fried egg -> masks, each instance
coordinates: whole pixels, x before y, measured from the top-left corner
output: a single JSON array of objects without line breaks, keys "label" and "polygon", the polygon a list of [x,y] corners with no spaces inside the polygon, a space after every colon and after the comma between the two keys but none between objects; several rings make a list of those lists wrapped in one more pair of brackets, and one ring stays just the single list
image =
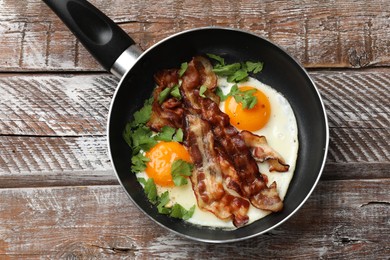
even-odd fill
[{"label": "fried egg", "polygon": [[[229,115],[231,124],[239,130],[248,130],[255,134],[266,136],[269,145],[279,153],[284,158],[286,163],[290,165],[288,172],[269,172],[267,163],[258,163],[260,172],[268,176],[268,185],[276,181],[279,195],[282,200],[285,197],[288,187],[293,175],[295,168],[298,150],[298,132],[297,125],[293,111],[287,100],[279,93],[269,86],[266,85],[253,78],[249,78],[245,83],[238,84],[239,89],[244,90],[256,89],[254,95],[257,100],[257,104],[251,109],[245,109],[231,97],[220,103],[220,110]],[[174,186],[170,172],[171,167],[174,160],[181,159],[190,162],[191,160],[187,150],[184,146],[176,142],[160,142],[144,155],[149,159],[145,172],[137,173],[137,177],[148,178],[153,178],[156,184],[158,193],[161,194],[168,190],[171,203],[178,203],[188,210],[194,205],[197,205],[192,217],[186,221],[194,224],[211,227],[229,229],[234,229],[235,227],[232,222],[219,219],[212,213],[198,208],[196,198],[190,180],[186,185],[180,186]],[[248,212],[249,220],[248,224],[262,218],[271,213],[271,212],[258,209],[251,205]],[[228,83],[225,78],[219,77],[218,84],[224,94],[229,93],[233,85],[232,83]]]}]

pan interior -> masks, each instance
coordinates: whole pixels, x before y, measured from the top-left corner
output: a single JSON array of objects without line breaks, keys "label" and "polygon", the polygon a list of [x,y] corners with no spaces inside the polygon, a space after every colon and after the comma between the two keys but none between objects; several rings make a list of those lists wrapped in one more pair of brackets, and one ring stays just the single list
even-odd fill
[{"label": "pan interior", "polygon": [[[327,127],[327,122],[321,99],[315,87],[307,74],[297,62],[277,46],[262,38],[242,31],[218,28],[203,28],[182,33],[169,38],[154,46],[145,53],[141,57],[135,65],[127,74],[118,88],[113,100],[109,122],[109,131],[108,136],[112,160],[119,180],[131,198],[138,207],[153,219],[163,226],[175,232],[195,240],[220,243],[240,240],[261,234],[280,224],[295,212],[307,198],[318,181],[326,155],[328,138]],[[264,70],[256,78],[283,94],[290,102],[297,120],[299,135],[299,149],[297,166],[286,197],[284,201],[285,206],[282,212],[272,214],[248,226],[233,231],[229,231],[196,226],[157,213],[156,209],[149,203],[142,188],[131,171],[131,151],[121,136],[126,123],[132,119],[132,114],[142,106],[145,99],[149,98],[154,87],[153,74],[162,69],[179,67],[182,62],[190,60],[194,55],[211,53],[223,56],[227,62],[233,62],[250,60],[264,62]]]}]

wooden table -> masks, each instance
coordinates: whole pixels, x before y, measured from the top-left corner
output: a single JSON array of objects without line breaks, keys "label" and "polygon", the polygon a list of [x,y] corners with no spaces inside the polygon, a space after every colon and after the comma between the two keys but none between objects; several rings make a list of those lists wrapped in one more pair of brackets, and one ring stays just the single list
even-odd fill
[{"label": "wooden table", "polygon": [[268,233],[243,242],[217,245],[194,242],[168,232],[144,216],[131,202],[117,181],[110,163],[106,142],[106,123],[110,101],[118,80],[104,71],[51,11],[40,0],[5,0],[0,3],[0,258],[45,258],[82,259],[97,258],[164,259],[168,258],[197,259],[312,258],[389,259],[390,253],[390,62],[390,5],[388,0],[357,1],[345,0],[323,1],[254,1],[246,0],[224,1],[181,1],[95,0],[91,2],[113,19],[145,49],[169,35],[190,28],[213,25],[241,28],[266,37],[283,47],[305,66],[316,83],[326,105],[330,127],[330,147],[325,169],[317,188],[301,210],[284,224]]}]

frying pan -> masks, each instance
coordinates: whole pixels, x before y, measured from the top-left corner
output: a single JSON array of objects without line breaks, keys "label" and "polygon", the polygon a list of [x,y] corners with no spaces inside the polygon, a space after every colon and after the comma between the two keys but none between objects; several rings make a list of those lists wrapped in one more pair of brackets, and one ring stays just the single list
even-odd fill
[{"label": "frying pan", "polygon": [[[119,181],[135,205],[158,224],[182,236],[199,241],[217,243],[239,241],[260,235],[278,226],[294,214],[308,198],[317,184],[323,169],[327,153],[329,136],[327,119],[324,106],[318,90],[306,71],[299,63],[282,49],[266,39],[245,31],[235,29],[216,27],[198,28],[178,33],[159,42],[143,53],[133,40],[112,21],[87,1],[81,0],[43,0],[55,12],[104,68],[120,78],[119,84],[113,97],[108,118],[108,144],[112,163]],[[150,97],[154,87],[153,75],[159,70],[169,68],[178,68],[182,62],[191,60],[194,55],[211,53],[223,56],[227,62],[236,62],[249,60],[265,62],[263,71],[255,77],[262,82],[273,87],[287,98],[295,114],[298,126],[299,149],[296,169],[285,198],[283,211],[271,214],[266,217],[247,226],[234,230],[226,230],[197,226],[158,213],[156,208],[149,203],[142,188],[131,171],[131,150],[123,139],[122,134],[127,122],[131,120],[133,113],[141,108],[145,99]]]}]

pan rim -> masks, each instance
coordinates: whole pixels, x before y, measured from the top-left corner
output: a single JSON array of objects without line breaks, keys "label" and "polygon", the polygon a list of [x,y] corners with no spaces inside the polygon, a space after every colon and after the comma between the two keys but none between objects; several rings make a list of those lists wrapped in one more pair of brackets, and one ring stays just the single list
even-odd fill
[{"label": "pan rim", "polygon": [[[199,27],[186,30],[173,34],[165,38],[154,44],[140,55],[134,63],[132,67],[128,68],[120,80],[111,99],[107,121],[107,130],[106,134],[110,161],[115,174],[120,185],[135,206],[151,219],[155,223],[168,230],[180,236],[194,241],[217,244],[237,242],[256,237],[269,231],[279,226],[292,217],[305,203],[311,195],[318,184],[323,172],[325,166],[328,153],[329,143],[329,127],[327,114],[323,100],[317,86],[304,67],[282,47],[274,43],[262,36],[260,36],[242,29],[216,26],[207,26],[203,27]],[[183,34],[204,30],[211,30],[216,30],[233,31],[248,34],[261,39],[276,47],[291,59],[300,70],[309,80],[312,87],[315,91],[317,97],[320,104],[324,119],[325,133],[325,145],[323,148],[323,156],[320,169],[319,169],[317,177],[311,188],[299,205],[291,212],[279,222],[264,230],[257,233],[236,238],[226,239],[209,239],[196,237],[179,232],[159,222],[143,210],[127,191],[118,173],[114,163],[114,159],[112,155],[110,139],[110,125],[112,112],[115,101],[120,88],[135,64],[136,64],[149,52],[161,44]]]}]

